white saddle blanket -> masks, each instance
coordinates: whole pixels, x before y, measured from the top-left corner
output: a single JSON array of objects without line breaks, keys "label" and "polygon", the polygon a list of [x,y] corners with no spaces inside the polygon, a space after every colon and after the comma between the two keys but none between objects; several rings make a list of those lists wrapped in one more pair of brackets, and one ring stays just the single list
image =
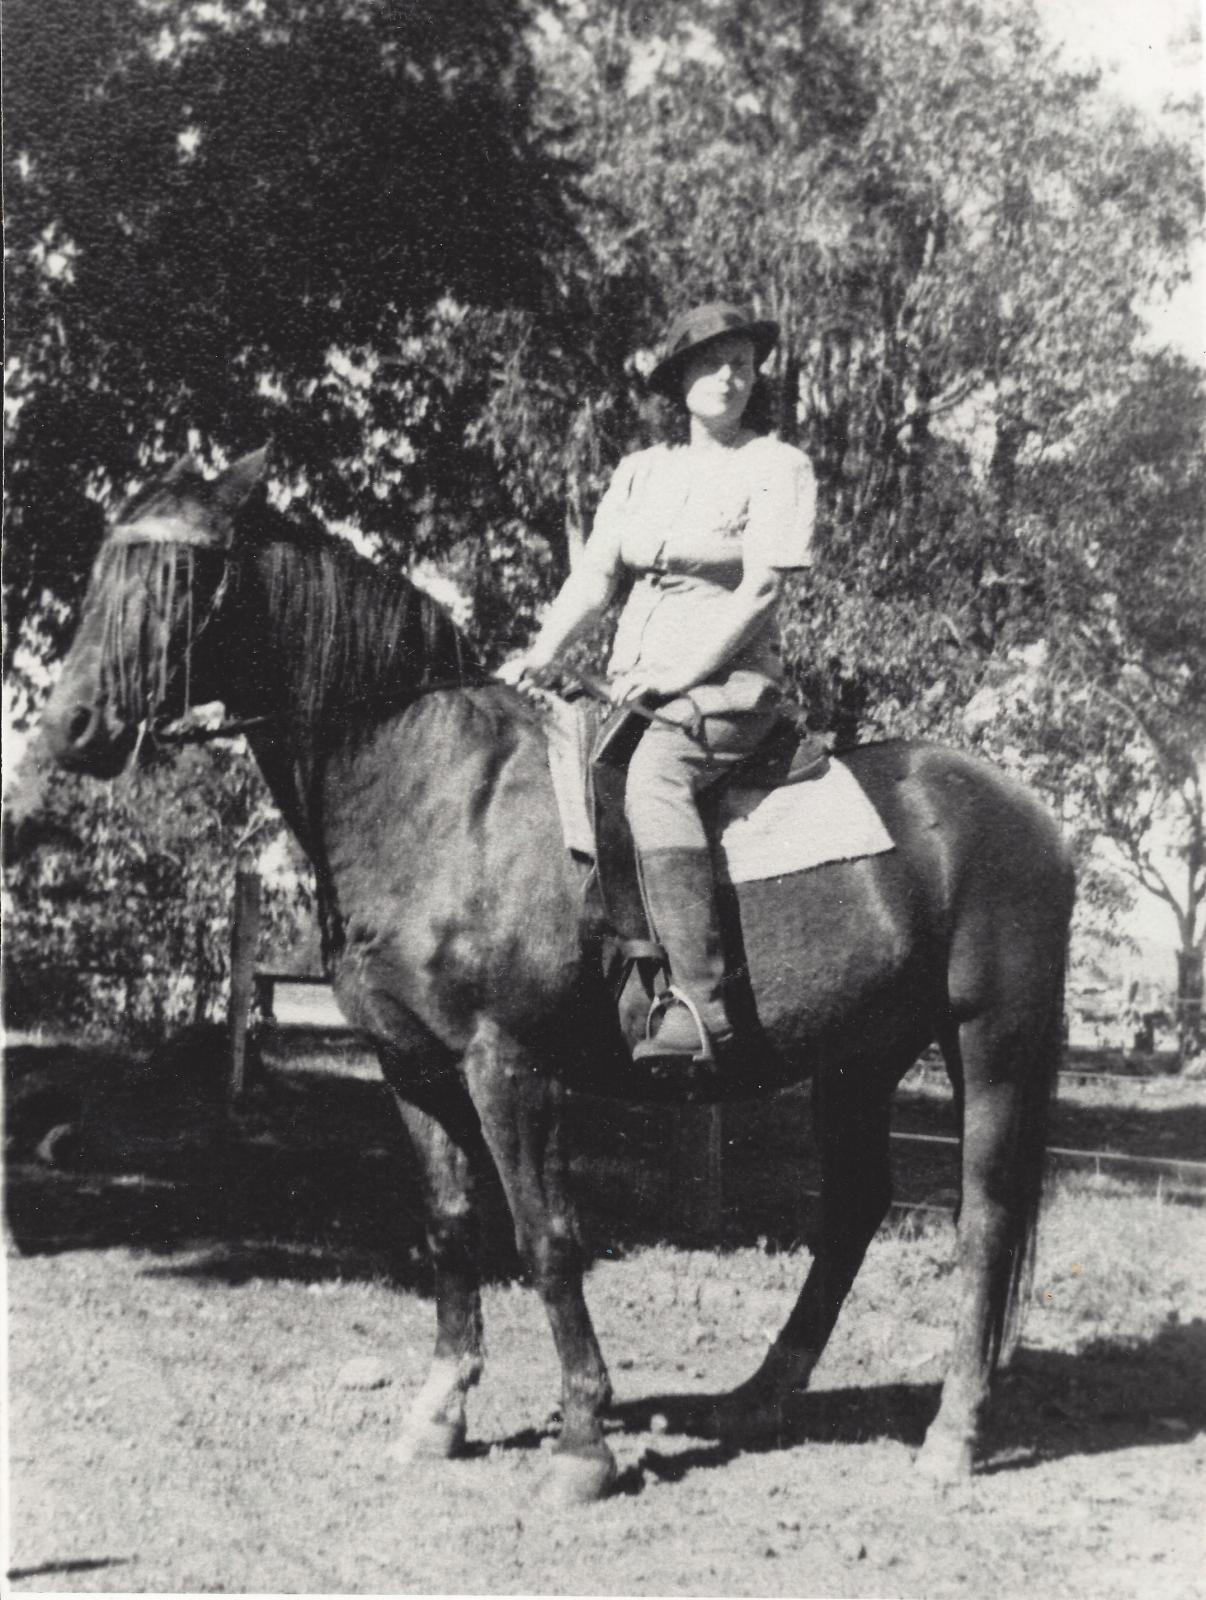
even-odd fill
[{"label": "white saddle blanket", "polygon": [[848,767],[832,757],[823,776],[769,791],[731,788],[723,789],[719,805],[721,859],[727,879],[734,884],[788,875],[825,864],[890,852],[895,847],[879,815]]},{"label": "white saddle blanket", "polygon": [[[734,884],[784,876],[829,863],[862,858],[891,851],[895,846],[874,807],[851,772],[840,760],[832,759],[824,776],[769,791],[727,787],[719,800],[721,875]],[[585,735],[575,708],[559,702],[552,710],[567,737],[549,739],[550,765],[567,848],[592,859],[595,844],[584,792]]]}]

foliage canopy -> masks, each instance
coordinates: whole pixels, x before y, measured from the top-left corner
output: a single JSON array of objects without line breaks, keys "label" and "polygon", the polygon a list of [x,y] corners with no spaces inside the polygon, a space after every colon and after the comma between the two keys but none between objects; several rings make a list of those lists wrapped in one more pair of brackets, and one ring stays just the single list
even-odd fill
[{"label": "foliage canopy", "polygon": [[809,451],[822,485],[821,560],[784,619],[792,674],[817,721],[842,733],[912,732],[981,743],[1047,789],[1085,836],[1112,836],[1139,880],[1154,884],[1153,840],[1175,820],[1187,875],[1165,884],[1200,972],[1203,725],[1202,373],[1147,346],[1142,310],[1184,281],[1203,212],[1193,113],[1154,125],[1105,96],[1094,76],[1067,70],[1032,4],[1005,0],[683,0],[451,0],[437,8],[386,0],[9,0],[5,51],[9,271],[7,665],[60,648],[110,500],[156,463],[187,448],[217,458],[273,438],[282,483],[332,520],[354,523],[387,561],[435,560],[467,596],[478,640],[496,652],[521,642],[581,536],[615,460],[659,425],[639,378],[668,314],[706,296],[748,298],[784,328],[771,371],[779,430]]}]

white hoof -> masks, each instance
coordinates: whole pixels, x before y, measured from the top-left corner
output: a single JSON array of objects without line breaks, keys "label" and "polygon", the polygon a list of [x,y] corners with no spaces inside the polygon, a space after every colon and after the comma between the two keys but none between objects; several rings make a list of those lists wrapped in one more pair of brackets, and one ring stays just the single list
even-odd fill
[{"label": "white hoof", "polygon": [[399,1439],[388,1448],[387,1455],[396,1464],[408,1466],[420,1461],[453,1459],[463,1453],[466,1435],[465,1421],[449,1422],[431,1420],[426,1422],[408,1424]]},{"label": "white hoof", "polygon": [[541,1499],[550,1506],[563,1507],[593,1503],[606,1497],[614,1485],[617,1474],[616,1463],[610,1451],[604,1447],[599,1451],[587,1456],[571,1454],[554,1454],[541,1490]]},{"label": "white hoof", "polygon": [[963,1487],[971,1483],[973,1464],[973,1447],[970,1442],[945,1435],[935,1435],[931,1430],[916,1457],[915,1469],[924,1480],[936,1488],[946,1489]]}]

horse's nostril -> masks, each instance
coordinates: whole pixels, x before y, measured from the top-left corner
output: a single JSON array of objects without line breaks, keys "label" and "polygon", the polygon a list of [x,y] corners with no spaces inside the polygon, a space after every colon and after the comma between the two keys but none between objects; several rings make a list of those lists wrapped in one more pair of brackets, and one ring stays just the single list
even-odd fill
[{"label": "horse's nostril", "polygon": [[93,710],[83,707],[78,707],[73,713],[68,724],[67,733],[70,744],[77,747],[86,742],[88,736],[95,726],[96,716]]}]

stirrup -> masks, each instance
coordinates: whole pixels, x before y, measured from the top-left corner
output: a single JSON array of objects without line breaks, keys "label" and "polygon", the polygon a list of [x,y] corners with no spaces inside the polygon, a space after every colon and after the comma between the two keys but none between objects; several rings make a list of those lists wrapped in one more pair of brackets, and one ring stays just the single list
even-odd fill
[{"label": "stirrup", "polygon": [[686,1007],[694,1022],[700,1041],[700,1050],[690,1056],[691,1063],[715,1066],[715,1058],[711,1037],[703,1021],[698,1007],[690,995],[670,983],[663,992],[655,996],[649,1008],[643,1045],[656,1045],[657,1039],[653,1032],[653,1024],[656,1016],[676,1002]]}]

